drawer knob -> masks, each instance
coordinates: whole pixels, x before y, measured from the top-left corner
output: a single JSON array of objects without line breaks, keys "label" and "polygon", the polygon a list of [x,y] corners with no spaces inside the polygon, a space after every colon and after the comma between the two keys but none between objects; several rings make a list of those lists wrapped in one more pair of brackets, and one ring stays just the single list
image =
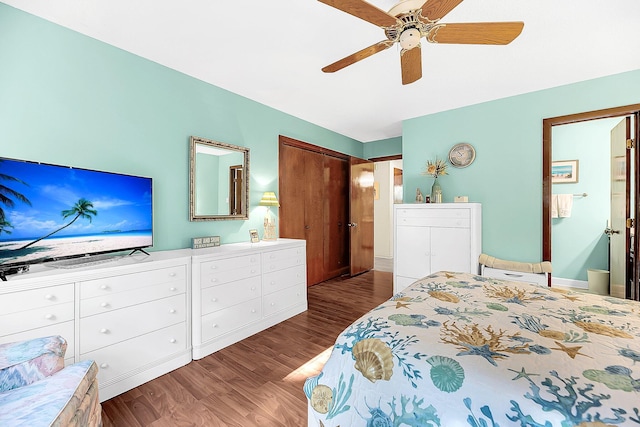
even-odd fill
[{"label": "drawer knob", "polygon": [[104,334],[108,334],[110,332],[109,329],[105,328],[101,328],[103,329],[100,329],[100,333]]},{"label": "drawer knob", "polygon": [[212,278],[211,281],[212,282],[214,283],[218,281],[217,278]]},{"label": "drawer knob", "polygon": [[176,343],[178,341],[174,338],[172,338],[168,340],[170,341],[168,342],[172,343]]},{"label": "drawer knob", "polygon": [[100,368],[103,369],[105,369],[109,367],[110,366],[106,363],[102,363],[101,365],[100,363]]},{"label": "drawer knob", "polygon": [[256,313],[256,310],[255,309],[251,309],[251,313]]},{"label": "drawer knob", "polygon": [[219,300],[216,298],[212,298],[211,300],[212,302],[216,302]]},{"label": "drawer knob", "polygon": [[275,306],[275,302],[271,302],[270,304],[271,306]]},{"label": "drawer knob", "polygon": [[169,290],[173,292],[177,290],[177,288],[175,287],[170,287]]},{"label": "drawer knob", "polygon": [[218,268],[217,265],[213,265],[212,264],[211,269],[215,269],[214,270]]},{"label": "drawer knob", "polygon": [[256,262],[256,258],[254,257],[253,256],[250,260],[252,261],[250,262]]},{"label": "drawer knob", "polygon": [[256,290],[256,288],[257,287],[253,286],[251,288],[252,291]]},{"label": "drawer knob", "polygon": [[271,281],[270,283],[271,285],[275,285],[276,284],[275,281]]},{"label": "drawer knob", "polygon": [[47,294],[43,297],[47,300],[51,300],[55,299],[55,296],[51,294]]},{"label": "drawer knob", "polygon": [[251,271],[252,275],[254,273],[256,273],[256,271],[257,270],[253,269]]},{"label": "drawer knob", "polygon": [[271,260],[272,259],[276,258],[276,255],[272,254],[270,256]]},{"label": "drawer knob", "polygon": [[169,309],[169,313],[173,314],[177,312],[176,311],[175,309]]},{"label": "drawer knob", "polygon": [[53,320],[55,319],[55,315],[51,314],[47,314],[43,317],[48,320]]},{"label": "drawer knob", "polygon": [[105,290],[109,289],[109,286],[105,285],[102,285],[101,284],[100,289]]},{"label": "drawer knob", "polygon": [[219,326],[216,324],[212,324],[212,328],[216,328]]},{"label": "drawer knob", "polygon": [[172,272],[168,275],[171,277],[175,277],[176,275],[176,273],[174,272]]},{"label": "drawer knob", "polygon": [[109,307],[109,303],[108,302],[104,302],[99,305],[102,305],[100,306],[104,308]]}]

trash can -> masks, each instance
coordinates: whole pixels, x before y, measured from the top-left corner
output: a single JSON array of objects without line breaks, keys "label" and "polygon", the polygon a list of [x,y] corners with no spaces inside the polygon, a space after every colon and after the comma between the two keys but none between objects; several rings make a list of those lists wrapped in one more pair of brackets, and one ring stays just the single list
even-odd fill
[{"label": "trash can", "polygon": [[588,269],[587,273],[588,277],[588,287],[590,292],[601,295],[609,295],[609,270]]}]

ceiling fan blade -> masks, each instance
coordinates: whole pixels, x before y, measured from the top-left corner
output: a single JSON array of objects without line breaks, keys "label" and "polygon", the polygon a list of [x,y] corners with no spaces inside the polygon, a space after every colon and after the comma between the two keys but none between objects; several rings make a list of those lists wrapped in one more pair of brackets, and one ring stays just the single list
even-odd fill
[{"label": "ceiling fan blade", "polygon": [[477,44],[504,45],[508,44],[521,34],[524,24],[523,22],[490,22],[486,23],[471,23],[445,24],[437,25],[428,33],[426,37],[429,42],[456,44]]},{"label": "ceiling fan blade", "polygon": [[390,27],[398,24],[398,20],[393,16],[373,5],[363,0],[318,0],[321,2],[350,14],[380,27]]},{"label": "ceiling fan blade", "polygon": [[366,58],[374,54],[382,51],[387,49],[394,44],[392,41],[385,40],[363,49],[355,53],[337,61],[321,69],[326,73],[331,73],[335,72]]},{"label": "ceiling fan blade", "polygon": [[422,16],[426,18],[430,21],[436,21],[442,18],[462,2],[464,0],[428,0],[421,6],[422,12]]},{"label": "ceiling fan blade", "polygon": [[412,83],[418,80],[422,77],[422,69],[421,48],[419,45],[411,49],[401,51],[402,84],[404,85]]}]

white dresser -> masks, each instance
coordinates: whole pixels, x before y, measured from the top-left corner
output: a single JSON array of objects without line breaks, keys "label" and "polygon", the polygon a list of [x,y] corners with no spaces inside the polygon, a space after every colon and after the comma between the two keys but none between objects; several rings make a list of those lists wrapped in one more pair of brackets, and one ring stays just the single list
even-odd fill
[{"label": "white dresser", "polygon": [[0,282],[0,343],[57,334],[63,336],[68,343],[66,358],[67,363],[93,358],[100,367],[98,377],[101,402],[186,364],[191,361],[190,306],[190,274],[191,250],[187,250],[152,252],[150,256],[136,254],[103,264],[71,269],[55,269],[43,266],[33,266],[31,272],[9,277],[8,282]]},{"label": "white dresser", "polygon": [[307,309],[306,282],[306,244],[305,240],[279,239],[271,242],[228,244],[213,248],[194,250],[192,258],[193,291],[192,296],[192,327],[193,359],[199,359],[302,312]]},{"label": "white dresser", "polygon": [[480,203],[454,203],[428,204],[394,204],[394,293],[399,292],[417,280],[432,273],[443,270],[449,271],[479,273],[478,259],[482,251],[481,228],[482,230],[481,207]]}]

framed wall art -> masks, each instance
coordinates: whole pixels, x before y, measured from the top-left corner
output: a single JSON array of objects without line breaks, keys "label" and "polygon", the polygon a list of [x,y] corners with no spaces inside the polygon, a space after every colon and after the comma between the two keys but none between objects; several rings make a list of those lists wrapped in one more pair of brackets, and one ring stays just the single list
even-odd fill
[{"label": "framed wall art", "polygon": [[578,183],[579,167],[579,160],[564,160],[562,161],[553,161],[552,164],[551,176],[552,178],[552,184],[569,183]]}]

